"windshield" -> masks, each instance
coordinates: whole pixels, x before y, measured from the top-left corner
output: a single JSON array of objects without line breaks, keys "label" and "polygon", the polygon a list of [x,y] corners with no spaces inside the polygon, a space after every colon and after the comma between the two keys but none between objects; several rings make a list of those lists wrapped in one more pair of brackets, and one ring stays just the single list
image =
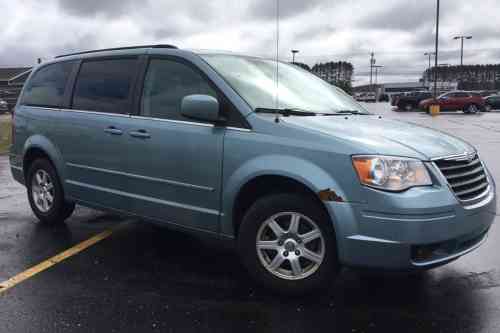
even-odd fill
[{"label": "windshield", "polygon": [[[276,83],[276,62],[272,60],[245,56],[214,54],[206,54],[201,57],[220,74],[253,109],[293,109],[317,113],[324,113],[347,112],[369,114],[364,108],[343,91],[317,77],[309,72],[291,64],[279,63],[279,85],[277,90]],[[276,104],[276,94],[278,90],[279,104]]]}]

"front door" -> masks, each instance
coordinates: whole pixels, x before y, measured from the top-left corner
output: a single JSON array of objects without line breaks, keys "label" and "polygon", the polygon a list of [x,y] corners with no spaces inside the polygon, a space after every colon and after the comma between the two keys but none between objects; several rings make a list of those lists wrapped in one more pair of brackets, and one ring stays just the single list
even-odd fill
[{"label": "front door", "polygon": [[159,58],[150,60],[145,76],[140,107],[140,116],[132,117],[133,129],[127,133],[128,146],[127,171],[129,175],[130,188],[134,195],[132,208],[135,213],[158,221],[175,224],[194,229],[216,232],[218,228],[220,206],[223,147],[225,129],[211,124],[184,118],[180,112],[182,97],[193,94],[208,94],[217,98],[217,94],[205,78],[191,65],[180,61]]}]

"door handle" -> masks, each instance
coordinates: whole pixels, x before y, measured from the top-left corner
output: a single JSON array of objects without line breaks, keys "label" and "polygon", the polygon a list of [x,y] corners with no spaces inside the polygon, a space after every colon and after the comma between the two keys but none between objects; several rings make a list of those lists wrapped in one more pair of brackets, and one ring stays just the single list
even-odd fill
[{"label": "door handle", "polygon": [[104,128],[104,132],[114,135],[122,135],[123,133],[123,131],[113,126],[110,126],[105,129]]},{"label": "door handle", "polygon": [[133,137],[147,139],[145,138],[150,138],[151,136],[146,130],[142,129],[136,131],[132,131],[128,134]]}]

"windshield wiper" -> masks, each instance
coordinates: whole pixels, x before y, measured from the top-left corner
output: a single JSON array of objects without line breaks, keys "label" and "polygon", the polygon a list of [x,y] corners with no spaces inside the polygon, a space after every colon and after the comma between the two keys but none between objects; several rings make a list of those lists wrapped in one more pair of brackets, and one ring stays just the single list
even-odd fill
[{"label": "windshield wiper", "polygon": [[318,114],[317,113],[301,110],[302,109],[290,108],[277,109],[273,108],[256,108],[254,111],[257,113],[262,113],[279,114],[287,117],[290,116],[315,116]]},{"label": "windshield wiper", "polygon": [[369,115],[370,113],[365,112],[361,112],[357,110],[338,110],[333,113],[329,113],[325,115],[342,115],[346,114],[361,115]]}]

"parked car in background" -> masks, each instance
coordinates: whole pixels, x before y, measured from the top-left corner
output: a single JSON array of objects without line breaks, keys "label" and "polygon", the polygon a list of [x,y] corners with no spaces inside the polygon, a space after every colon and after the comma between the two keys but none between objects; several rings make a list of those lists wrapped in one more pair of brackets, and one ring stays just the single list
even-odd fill
[{"label": "parked car in background", "polygon": [[390,100],[389,95],[384,93],[383,93],[379,95],[378,101],[381,102],[389,102]]},{"label": "parked car in background", "polygon": [[376,94],[372,92],[365,92],[358,94],[355,98],[356,100],[362,102],[376,102]]},{"label": "parked car in background", "polygon": [[500,109],[500,95],[492,95],[485,98],[485,111],[497,110]]},{"label": "parked car in background", "polygon": [[9,106],[7,102],[5,100],[1,99],[0,100],[0,114],[9,112]]},{"label": "parked car in background", "polygon": [[[372,115],[344,92],[297,66],[257,57],[220,53],[196,53],[166,45],[92,51],[58,57],[37,67],[26,83],[14,113],[14,138],[9,157],[13,178],[26,186],[29,203],[34,213],[43,224],[60,224],[72,214],[76,204],[132,215],[146,221],[228,241],[238,253],[249,274],[268,288],[288,294],[306,294],[316,289],[331,286],[342,266],[399,271],[416,271],[443,265],[479,247],[485,240],[496,213],[496,188],[494,180],[473,146],[458,138],[431,129]],[[276,65],[282,75],[278,88],[282,93],[277,107],[272,82]]]},{"label": "parked car in background", "polygon": [[464,91],[454,91],[452,92],[448,92],[441,95],[436,99],[432,98],[426,99],[420,102],[419,106],[422,110],[429,111],[430,105],[439,105],[442,112],[443,111],[462,111],[465,113],[476,113],[485,109],[485,102],[484,98],[477,93],[473,93]]},{"label": "parked car in background", "polygon": [[483,91],[478,91],[479,94],[483,97],[487,97],[492,95],[496,95],[498,92],[494,90],[481,90]]},{"label": "parked car in background", "polygon": [[432,93],[428,91],[418,91],[414,92],[409,92],[401,94],[394,98],[392,105],[397,107],[397,110],[410,111],[418,108],[421,101],[427,99],[432,98]]}]

